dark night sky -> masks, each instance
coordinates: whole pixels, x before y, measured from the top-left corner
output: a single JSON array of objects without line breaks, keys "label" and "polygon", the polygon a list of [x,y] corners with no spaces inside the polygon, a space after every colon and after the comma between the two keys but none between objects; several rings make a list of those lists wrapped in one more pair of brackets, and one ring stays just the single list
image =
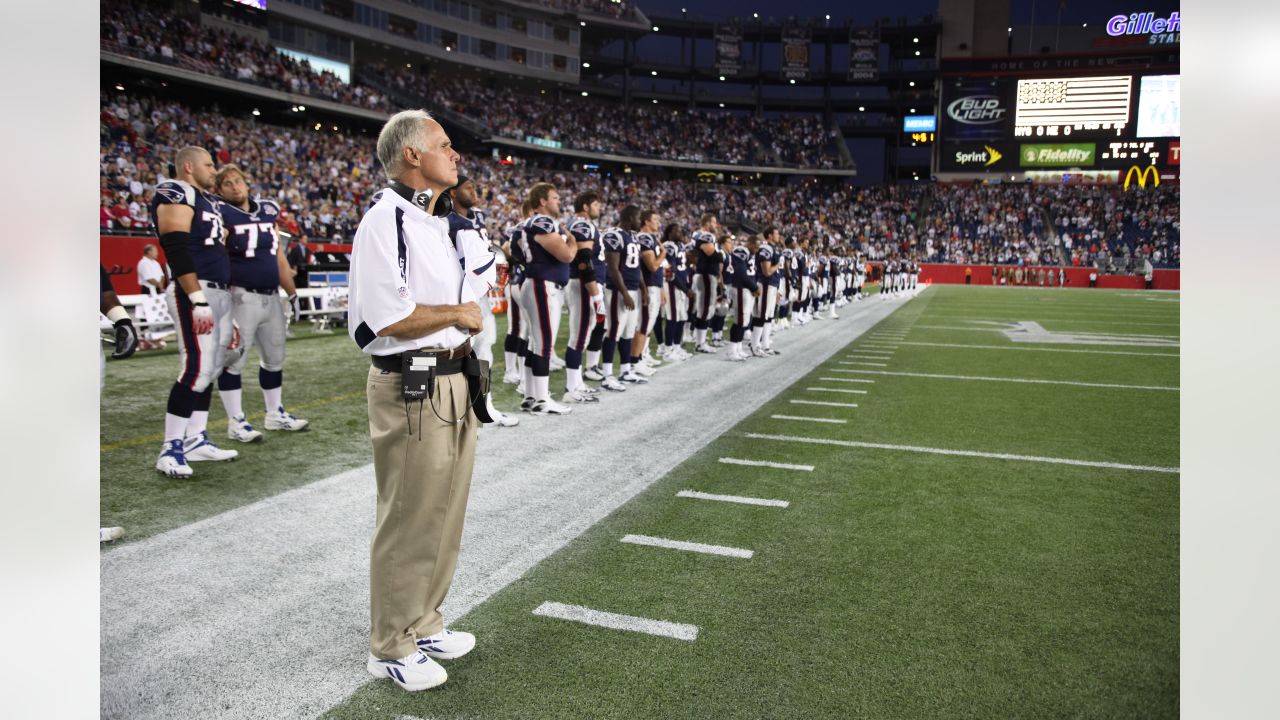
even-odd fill
[{"label": "dark night sky", "polygon": [[[723,19],[735,16],[749,16],[753,12],[760,12],[763,17],[781,19],[787,15],[819,17],[831,13],[834,21],[851,19],[859,23],[868,23],[878,16],[919,16],[937,11],[937,0],[863,0],[855,4],[844,0],[787,0],[783,3],[760,0],[634,0],[647,15],[678,16],[682,7],[688,9],[690,16],[702,19]],[[1110,16],[1141,11],[1150,11],[1165,15],[1180,8],[1179,0],[1065,0],[1062,16],[1062,23],[1104,23]],[[1034,4],[1036,24],[1055,24],[1059,0],[1012,0],[1010,4],[1012,25],[1030,23]]]}]

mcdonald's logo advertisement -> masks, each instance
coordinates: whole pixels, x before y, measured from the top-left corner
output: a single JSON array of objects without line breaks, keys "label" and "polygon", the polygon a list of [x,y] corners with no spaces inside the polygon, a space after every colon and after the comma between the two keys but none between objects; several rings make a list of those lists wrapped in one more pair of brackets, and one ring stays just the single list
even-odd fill
[{"label": "mcdonald's logo advertisement", "polygon": [[1149,184],[1153,187],[1158,187],[1160,183],[1160,172],[1158,168],[1154,166],[1141,166],[1133,165],[1126,171],[1123,183],[1123,188],[1128,191],[1134,183],[1140,188],[1145,188]]}]

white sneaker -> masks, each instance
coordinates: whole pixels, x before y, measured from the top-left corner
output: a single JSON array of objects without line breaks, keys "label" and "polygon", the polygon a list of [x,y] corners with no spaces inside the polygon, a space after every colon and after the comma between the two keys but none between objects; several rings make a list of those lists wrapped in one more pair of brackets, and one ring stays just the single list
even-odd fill
[{"label": "white sneaker", "polygon": [[695,348],[695,352],[700,353],[710,354],[714,354],[718,351],[709,345],[705,343],[702,344],[698,344]]},{"label": "white sneaker", "polygon": [[381,660],[370,653],[366,667],[369,674],[376,678],[389,677],[404,690],[412,692],[434,688],[444,683],[448,677],[445,669],[422,651],[416,651],[412,654],[398,660]]},{"label": "white sneaker", "polygon": [[426,638],[418,639],[416,643],[419,650],[431,658],[439,660],[449,660],[458,658],[463,656],[473,649],[476,643],[475,637],[470,633],[445,629],[439,634]]},{"label": "white sneaker", "polygon": [[730,347],[725,356],[725,361],[741,362],[746,360],[746,357],[742,355],[732,347]]},{"label": "white sneaker", "polygon": [[207,430],[198,435],[186,438],[184,442],[184,454],[187,462],[208,461],[229,461],[238,458],[238,451],[220,449],[208,440]]},{"label": "white sneaker", "polygon": [[507,414],[499,412],[495,412],[493,415],[493,423],[489,423],[501,427],[514,427],[519,425],[519,418],[511,414]]},{"label": "white sneaker", "polygon": [[643,355],[641,361],[645,364],[650,366],[656,368],[662,365],[662,360],[656,358],[651,355]]},{"label": "white sneaker", "polygon": [[111,527],[109,528],[100,528],[99,539],[100,542],[110,542],[118,539],[124,536],[126,531],[121,527]]},{"label": "white sneaker", "polygon": [[601,387],[607,390],[619,392],[623,392],[627,390],[626,386],[624,385],[617,379],[612,376],[605,376],[601,383]]},{"label": "white sneaker", "polygon": [[190,478],[193,474],[193,470],[185,459],[184,445],[181,440],[172,440],[165,444],[155,466],[157,471],[171,478]]},{"label": "white sneaker", "polygon": [[228,438],[234,440],[244,443],[250,443],[261,439],[264,435],[252,427],[247,421],[243,414],[229,419],[227,432]]},{"label": "white sneaker", "polygon": [[715,348],[722,348],[727,344],[723,338],[714,338],[710,341],[710,345]]},{"label": "white sneaker", "polygon": [[643,363],[638,363],[633,366],[633,372],[645,377],[651,377],[656,373],[656,369]]},{"label": "white sneaker", "polygon": [[583,376],[585,379],[598,382],[604,379],[604,375],[602,370],[598,365],[587,368],[583,371]]},{"label": "white sneaker", "polygon": [[554,354],[552,354],[550,358],[550,369],[554,371],[565,369],[565,364],[564,360]]},{"label": "white sneaker", "polygon": [[750,349],[751,355],[757,357],[768,357],[769,353],[759,346],[752,345]]},{"label": "white sneaker", "polygon": [[594,395],[582,392],[579,390],[565,391],[562,397],[562,402],[566,404],[583,403],[600,403],[599,398]]},{"label": "white sneaker", "polygon": [[309,421],[298,418],[286,412],[283,406],[280,406],[277,411],[270,412],[266,414],[264,422],[265,428],[269,430],[298,431],[302,431],[309,425]]},{"label": "white sneaker", "polygon": [[547,415],[551,414],[564,415],[570,414],[573,410],[569,406],[561,404],[548,398],[547,400],[535,401],[530,408],[531,413],[539,415]]},{"label": "white sneaker", "polygon": [[575,390],[580,393],[584,393],[590,395],[598,395],[600,392],[600,390],[589,386],[584,384]]},{"label": "white sneaker", "polygon": [[521,375],[517,373],[507,372],[503,374],[502,383],[507,384],[518,385],[521,381]]},{"label": "white sneaker", "polygon": [[839,319],[840,316],[836,313],[834,308],[832,308],[829,319]]},{"label": "white sneaker", "polygon": [[641,384],[647,384],[649,380],[633,371],[620,375],[619,380],[624,383]]}]

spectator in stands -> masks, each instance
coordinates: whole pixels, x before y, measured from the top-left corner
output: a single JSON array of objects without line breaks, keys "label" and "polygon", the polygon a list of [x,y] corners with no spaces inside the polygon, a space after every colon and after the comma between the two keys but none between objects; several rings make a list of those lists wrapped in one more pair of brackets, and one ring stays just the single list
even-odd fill
[{"label": "spectator in stands", "polygon": [[166,289],[168,281],[167,275],[158,260],[158,248],[153,244],[148,243],[144,248],[142,257],[139,261],[136,268],[138,281],[142,294],[147,295],[159,295]]}]

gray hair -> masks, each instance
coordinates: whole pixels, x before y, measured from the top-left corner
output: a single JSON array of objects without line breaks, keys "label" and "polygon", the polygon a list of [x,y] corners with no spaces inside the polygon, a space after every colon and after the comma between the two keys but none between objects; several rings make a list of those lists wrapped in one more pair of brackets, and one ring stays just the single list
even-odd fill
[{"label": "gray hair", "polygon": [[377,143],[377,155],[389,178],[396,180],[403,173],[403,147],[410,146],[423,149],[427,143],[425,121],[433,120],[432,116],[424,110],[406,110],[392,116],[380,132]]}]

